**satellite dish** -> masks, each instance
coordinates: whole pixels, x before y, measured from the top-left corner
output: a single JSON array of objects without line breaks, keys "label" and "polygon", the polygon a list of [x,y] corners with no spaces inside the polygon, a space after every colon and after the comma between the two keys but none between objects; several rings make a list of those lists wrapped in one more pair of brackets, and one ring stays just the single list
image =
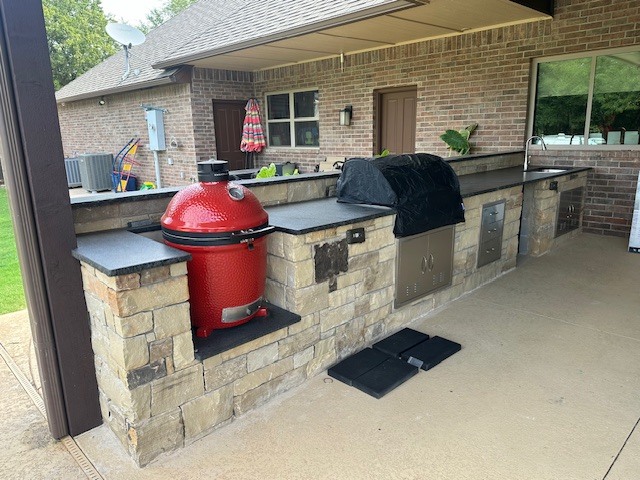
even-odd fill
[{"label": "satellite dish", "polygon": [[139,45],[144,43],[146,37],[141,31],[134,27],[124,24],[114,23],[110,23],[106,25],[106,30],[109,36],[121,45],[130,47]]},{"label": "satellite dish", "polygon": [[[125,53],[125,71],[122,77],[121,81],[123,81],[129,76],[130,70],[130,50],[132,46],[136,46],[144,43],[146,37],[141,31],[134,27],[125,24],[113,23],[109,23],[106,27],[107,34],[114,40],[122,45]],[[134,71],[135,76],[139,74],[139,68]]]}]

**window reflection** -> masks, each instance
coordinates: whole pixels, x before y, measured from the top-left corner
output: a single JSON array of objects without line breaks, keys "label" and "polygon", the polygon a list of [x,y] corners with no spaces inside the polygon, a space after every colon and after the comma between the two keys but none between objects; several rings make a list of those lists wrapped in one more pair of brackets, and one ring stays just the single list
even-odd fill
[{"label": "window reflection", "polygon": [[584,134],[587,106],[591,65],[591,58],[582,58],[578,59],[541,63],[538,68],[536,104],[535,108],[534,135],[542,136],[547,144],[569,144],[579,141]]},{"label": "window reflection", "polygon": [[640,51],[602,55],[596,55],[568,60],[548,61],[540,61],[537,68],[535,105],[532,134],[542,136],[548,145],[639,145],[640,137]]},{"label": "window reflection", "polygon": [[605,144],[638,144],[638,130],[640,126],[640,52],[633,52],[597,57],[590,127],[590,138],[601,138]]}]

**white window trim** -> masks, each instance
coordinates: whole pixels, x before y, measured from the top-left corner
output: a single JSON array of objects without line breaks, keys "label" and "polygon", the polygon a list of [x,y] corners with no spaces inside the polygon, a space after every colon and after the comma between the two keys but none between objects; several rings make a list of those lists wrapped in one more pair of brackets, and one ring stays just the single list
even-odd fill
[{"label": "white window trim", "polygon": [[[301,92],[309,92],[318,91],[318,96],[320,91],[318,87],[309,87],[297,89],[269,92],[265,92],[265,121],[267,129],[266,135],[268,148],[273,149],[290,151],[293,149],[299,149],[307,151],[312,150],[318,150],[320,146],[307,146],[295,144],[295,122],[312,121],[318,122],[319,127],[319,108],[318,111],[318,116],[310,117],[295,117],[294,100],[294,94]],[[289,119],[279,119],[269,120],[269,108],[268,97],[274,95],[280,95],[284,94],[289,94]],[[290,136],[292,145],[288,146],[284,145],[271,146],[270,141],[270,123],[289,123],[290,131]]]},{"label": "white window trim", "polygon": [[[596,57],[620,53],[636,52],[640,51],[640,46],[637,45],[633,46],[598,50],[573,54],[567,54],[536,58],[531,61],[530,73],[529,94],[526,136],[527,139],[533,135],[533,125],[534,123],[538,64],[545,63],[582,58],[592,58],[591,71],[589,82],[588,100],[587,109],[585,113],[585,132],[588,132],[590,124],[596,62]],[[640,145],[590,145],[586,144],[580,145],[566,145],[548,144],[546,149],[569,150],[602,151],[629,150],[640,150]],[[585,134],[585,139],[589,136]]]}]

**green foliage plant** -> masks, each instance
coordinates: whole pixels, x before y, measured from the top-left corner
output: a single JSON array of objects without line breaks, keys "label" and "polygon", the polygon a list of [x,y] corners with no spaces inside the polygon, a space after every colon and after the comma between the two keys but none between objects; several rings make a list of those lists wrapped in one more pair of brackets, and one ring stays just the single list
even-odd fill
[{"label": "green foliage plant", "polygon": [[185,9],[195,2],[197,0],[167,0],[162,8],[153,8],[146,16],[146,20],[142,23],[138,25],[139,29],[146,33],[165,22]]},{"label": "green foliage plant", "polygon": [[447,145],[449,148],[449,156],[451,156],[453,152],[457,152],[461,155],[465,155],[469,153],[471,146],[469,138],[479,125],[474,123],[458,131],[451,129],[446,130],[440,137]]},{"label": "green foliage plant", "polygon": [[107,34],[105,30],[106,24],[113,19],[105,15],[102,9],[100,0],[43,0],[42,3],[54,84],[56,90],[67,84],[117,51],[115,43]]},{"label": "green foliage plant", "polygon": [[276,165],[272,162],[268,167],[264,166],[260,169],[256,176],[257,179],[276,177]]}]

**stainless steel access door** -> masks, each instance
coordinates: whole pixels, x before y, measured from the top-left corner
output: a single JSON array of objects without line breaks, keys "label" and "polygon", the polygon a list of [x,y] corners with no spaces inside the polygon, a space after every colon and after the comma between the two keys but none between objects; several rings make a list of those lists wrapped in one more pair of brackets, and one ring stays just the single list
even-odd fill
[{"label": "stainless steel access door", "polygon": [[445,286],[451,283],[453,267],[453,254],[454,226],[446,226],[420,234],[399,239],[397,243],[397,261],[395,306],[396,308]]}]

